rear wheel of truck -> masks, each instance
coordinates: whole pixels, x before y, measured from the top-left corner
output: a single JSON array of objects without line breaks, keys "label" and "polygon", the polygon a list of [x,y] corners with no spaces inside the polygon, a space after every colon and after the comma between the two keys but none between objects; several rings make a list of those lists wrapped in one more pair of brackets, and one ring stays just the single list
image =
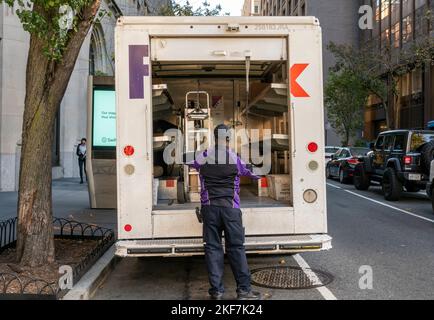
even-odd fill
[{"label": "rear wheel of truck", "polygon": [[365,170],[364,165],[361,163],[355,167],[353,181],[354,179],[354,185],[357,190],[368,190],[370,186],[370,179],[368,175]]},{"label": "rear wheel of truck", "polygon": [[391,168],[387,168],[383,176],[382,187],[384,195],[384,198],[388,201],[397,201],[400,199],[402,192],[403,187],[401,182],[400,182],[398,178],[395,170]]},{"label": "rear wheel of truck", "polygon": [[434,141],[427,142],[429,143],[424,144],[422,148],[421,149],[421,163],[424,173],[429,174],[430,172],[431,167],[431,163],[434,159]]}]

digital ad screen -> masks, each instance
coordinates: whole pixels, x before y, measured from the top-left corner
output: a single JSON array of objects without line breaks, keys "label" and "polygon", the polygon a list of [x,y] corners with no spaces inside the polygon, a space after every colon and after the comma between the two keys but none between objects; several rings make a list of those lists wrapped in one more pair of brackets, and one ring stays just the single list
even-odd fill
[{"label": "digital ad screen", "polygon": [[96,88],[93,95],[93,147],[116,147],[116,107],[115,90],[100,89]]}]

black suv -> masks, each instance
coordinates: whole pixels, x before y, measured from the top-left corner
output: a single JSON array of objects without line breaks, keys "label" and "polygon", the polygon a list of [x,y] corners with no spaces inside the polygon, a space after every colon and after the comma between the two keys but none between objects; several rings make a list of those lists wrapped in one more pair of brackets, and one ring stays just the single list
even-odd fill
[{"label": "black suv", "polygon": [[385,199],[389,201],[398,201],[404,188],[408,192],[418,192],[422,189],[425,189],[429,179],[431,163],[434,157],[434,131],[418,130],[395,130],[381,133],[375,143],[371,144],[372,152],[366,156],[359,158],[360,163],[356,166],[354,174],[354,184],[357,190],[368,190],[372,180],[381,183]]}]

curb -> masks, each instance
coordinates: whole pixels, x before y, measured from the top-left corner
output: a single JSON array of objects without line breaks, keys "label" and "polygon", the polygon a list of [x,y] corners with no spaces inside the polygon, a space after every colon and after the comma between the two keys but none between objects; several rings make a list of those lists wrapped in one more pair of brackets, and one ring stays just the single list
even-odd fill
[{"label": "curb", "polygon": [[99,286],[103,283],[119,261],[120,261],[120,258],[115,256],[115,245],[112,245],[106,252],[79,281],[61,300],[90,300],[96,292]]}]

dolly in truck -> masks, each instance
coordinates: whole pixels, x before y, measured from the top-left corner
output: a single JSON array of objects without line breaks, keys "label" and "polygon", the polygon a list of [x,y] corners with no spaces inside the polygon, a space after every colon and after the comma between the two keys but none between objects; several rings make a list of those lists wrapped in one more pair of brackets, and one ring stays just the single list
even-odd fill
[{"label": "dolly in truck", "polygon": [[118,213],[118,239],[115,253],[121,257],[144,257],[157,256],[168,257],[204,255],[203,226],[196,213],[203,187],[197,170],[181,161],[171,161],[181,154],[199,155],[213,144],[213,131],[216,125],[224,124],[233,129],[232,149],[251,165],[255,175],[260,175],[259,181],[241,178],[239,193],[247,254],[281,254],[331,249],[331,238],[327,233],[327,226],[322,75],[322,47],[321,30],[318,19],[311,17],[121,17],[116,28],[117,193]]}]

